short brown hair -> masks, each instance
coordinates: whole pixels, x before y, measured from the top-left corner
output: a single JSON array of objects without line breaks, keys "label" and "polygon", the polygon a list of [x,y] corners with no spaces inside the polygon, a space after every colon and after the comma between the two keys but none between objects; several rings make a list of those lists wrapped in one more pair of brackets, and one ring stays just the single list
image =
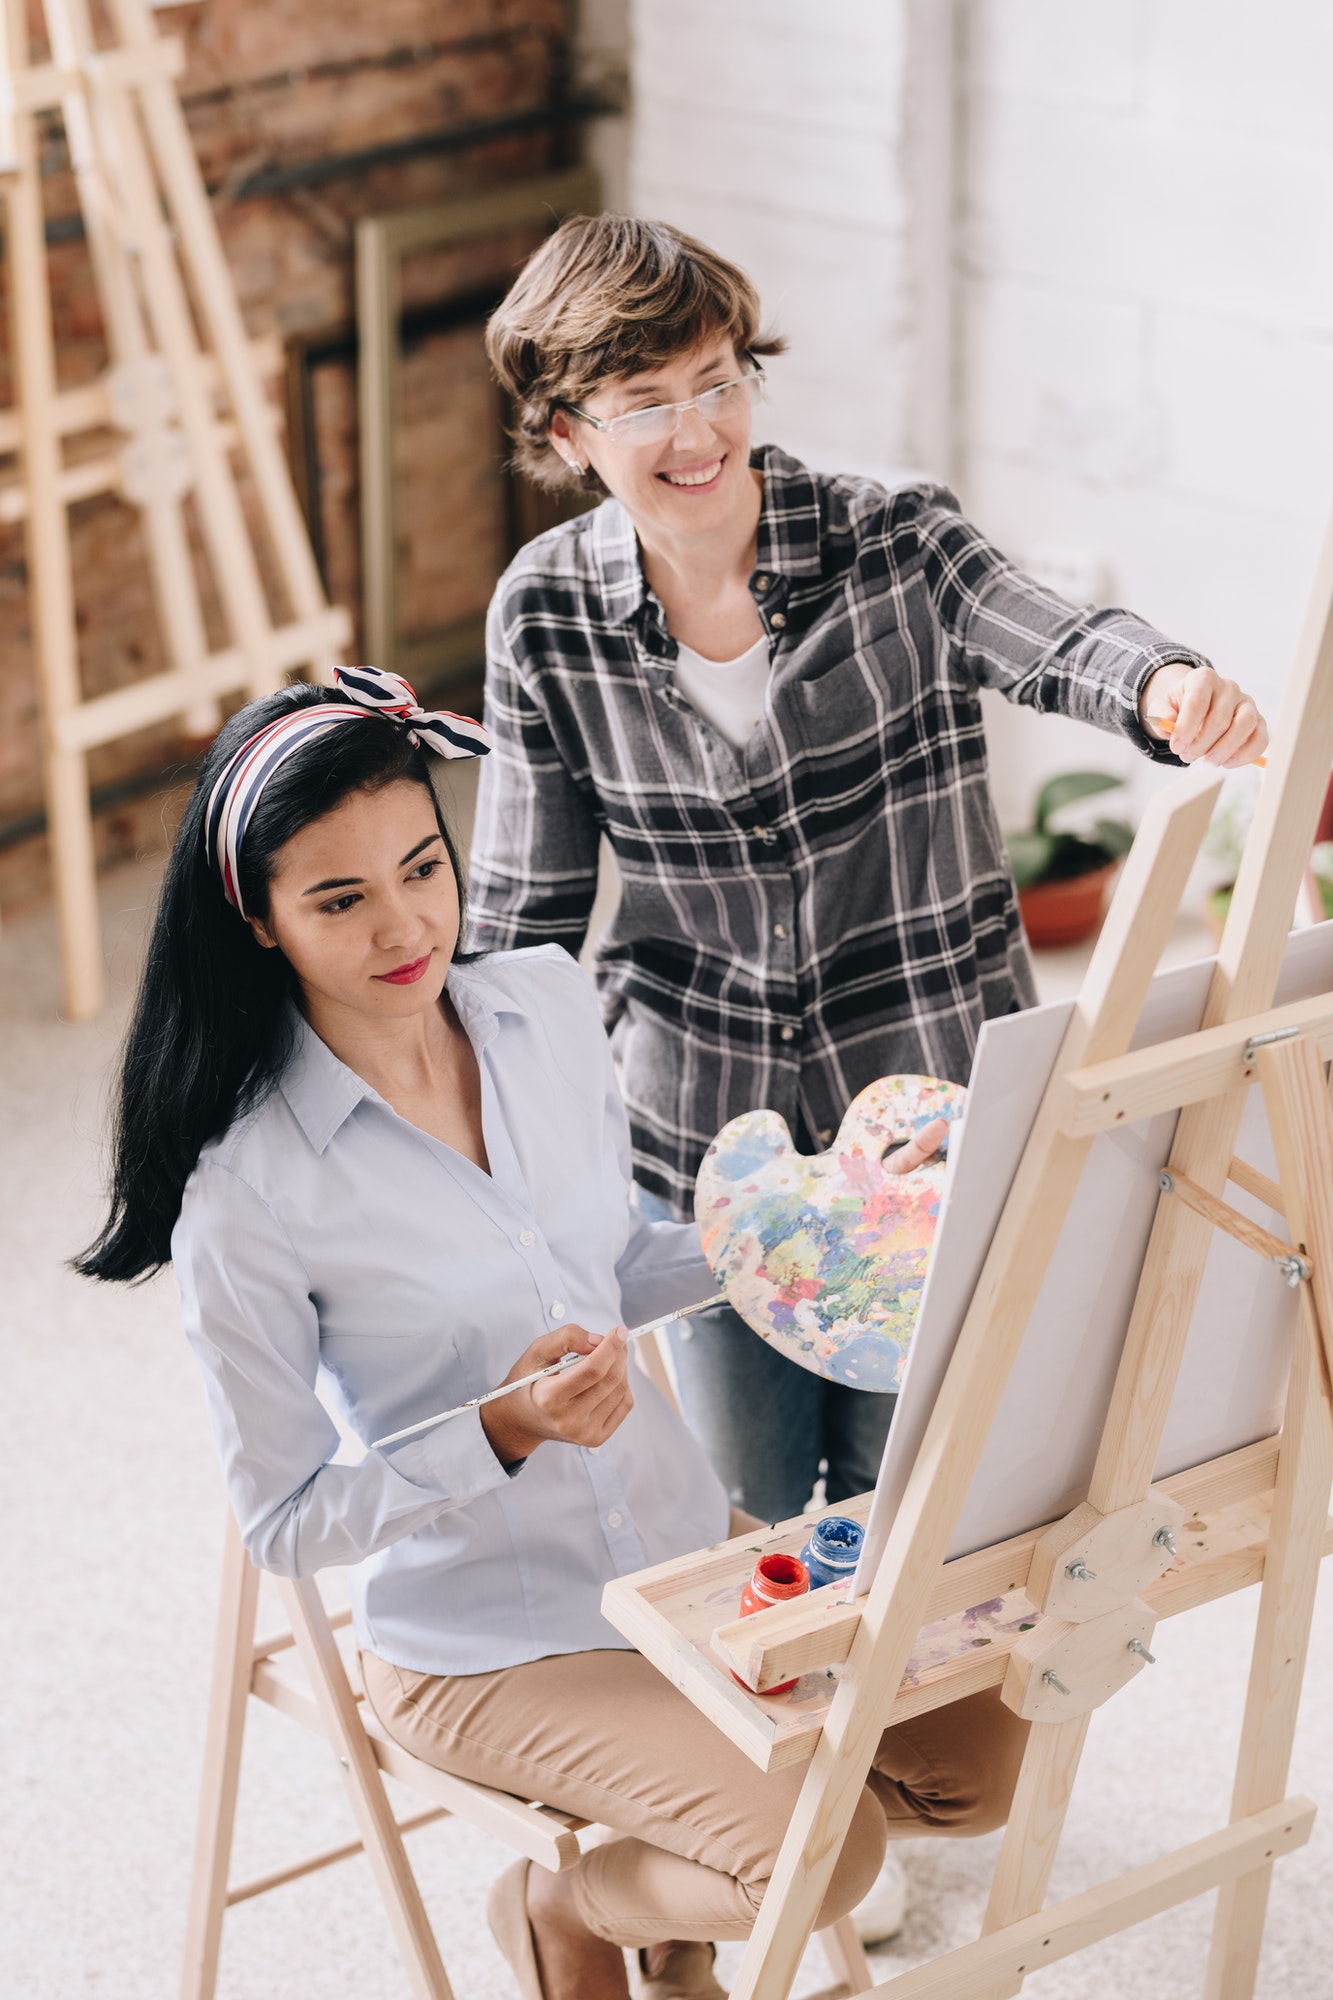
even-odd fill
[{"label": "short brown hair", "polygon": [[783,352],[784,341],[760,330],[760,305],[754,286],[739,268],[668,224],[608,213],[567,218],[530,258],[489,322],[485,343],[494,373],[514,403],[514,465],[540,486],[604,490],[592,469],[581,480],[551,446],[548,433],[554,411],[580,401],[600,385],[677,357],[713,335],[730,336],[738,355],[759,358]]}]

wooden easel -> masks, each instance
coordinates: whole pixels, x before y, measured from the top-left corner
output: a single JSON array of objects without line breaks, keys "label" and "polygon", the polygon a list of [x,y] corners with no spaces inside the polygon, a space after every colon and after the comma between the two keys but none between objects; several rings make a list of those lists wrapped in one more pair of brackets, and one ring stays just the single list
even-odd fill
[{"label": "wooden easel", "polygon": [[[1253,1995],[1272,1861],[1308,1838],[1315,1807],[1284,1794],[1333,1474],[1333,1116],[1323,1062],[1333,1050],[1333,993],[1274,1009],[1275,978],[1333,759],[1333,537],[1330,533],[1199,1032],[1128,1055],[1136,1021],[1209,816],[1216,785],[1193,775],[1154,802],[1131,855],[975,1291],[872,1588],[851,1605],[802,1600],[718,1627],[718,1602],[734,1602],[754,1560],[754,1536],[617,1581],[606,1589],[605,1614],[761,1767],[808,1759],[810,1769],[733,1991],[733,2000],[786,2000],[883,1727],[993,1685],[1033,1727],[979,1940],[877,1987],[897,2000],[997,2000],[1020,1991],[1026,1974],[1212,1888],[1221,1888],[1204,2000],[1247,2000]],[[954,1562],[943,1561],[1094,1135],[1178,1107],[1179,1121],[1086,1502],[1063,1520]],[[1260,1612],[1228,1827],[1068,1902],[1042,1907],[1092,1711],[1144,1666],[1154,1623],[1263,1577]],[[1261,1256],[1286,1258],[1300,1291],[1298,1332],[1281,1434],[1155,1486],[1152,1477],[1214,1228],[1226,1229]],[[1233,1155],[1245,1098],[1260,1083],[1277,1156],[1280,1187]],[[1270,1235],[1221,1199],[1229,1179],[1285,1215],[1291,1242]],[[989,1646],[949,1646],[946,1620],[995,1597]],[[768,1703],[735,1687],[729,1667],[758,1690],[825,1668],[799,1705]],[[925,1626],[934,1627],[934,1664],[903,1680]],[[1186,1511],[1205,1524],[1176,1555],[1173,1536]],[[795,1552],[804,1530],[790,1523],[769,1540]]]},{"label": "wooden easel", "polygon": [[[269,693],[302,665],[324,678],[351,631],[346,613],[327,604],[261,381],[274,365],[270,350],[248,340],[173,81],[184,65],[182,44],[158,37],[146,0],[110,0],[117,45],[96,48],[87,0],[42,0],[52,61],[30,64],[25,0],[4,0],[5,32],[0,45],[0,154],[16,408],[0,415],[0,452],[18,452],[22,474],[0,494],[3,519],[25,518],[34,632],[43,707],[45,783],[69,1016],[87,1018],[100,1008],[103,987],[86,755],[92,747],[178,715],[190,735],[209,735],[218,727],[220,696]],[[74,501],[113,490],[140,507],[170,669],[89,701],[81,693],[67,509]],[[52,107],[61,110],[112,363],[91,389],[58,391],[35,119]],[[227,634],[222,646],[210,646],[183,508],[192,495]],[[239,453],[259,505],[285,605],[273,610],[239,495],[232,453]],[[100,431],[120,432],[110,450],[65,462],[62,440]]]}]

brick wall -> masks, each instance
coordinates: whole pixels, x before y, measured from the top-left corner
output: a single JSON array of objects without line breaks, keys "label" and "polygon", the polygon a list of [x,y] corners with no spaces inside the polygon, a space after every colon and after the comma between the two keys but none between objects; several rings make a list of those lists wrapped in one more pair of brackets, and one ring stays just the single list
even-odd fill
[{"label": "brick wall", "polygon": [[[578,126],[558,119],[571,87],[573,0],[288,0],[206,0],[162,17],[162,30],[184,37],[189,64],[179,86],[250,331],[315,343],[353,321],[353,226],[361,217],[477,191],[568,163],[582,143]],[[37,715],[20,530],[0,529],[0,903],[12,907],[46,891],[45,839],[30,831],[40,808]],[[163,666],[136,516],[108,498],[79,505],[72,517],[85,692],[95,694]],[[408,509],[402,594],[407,626],[432,626],[483,606],[500,552],[488,531],[460,537],[459,522],[477,523],[461,487],[435,486],[432,513]],[[313,397],[322,475],[321,536],[332,596],[356,609],[359,595],[354,372],[350,352],[319,367]],[[85,247],[68,233],[78,209],[57,119],[50,120],[44,146],[51,269],[62,386],[90,380],[105,363],[101,330]],[[459,441],[460,410],[475,429],[478,398],[491,393],[477,371],[477,332],[424,334],[409,344],[403,393],[414,417],[402,471],[408,480]],[[94,785],[133,794],[140,774],[160,773],[183,754],[179,737],[167,726],[98,750],[91,759]],[[105,858],[162,844],[162,799],[129,795],[98,815],[99,848]],[[452,258],[458,283],[499,283],[531,244],[517,241]],[[451,277],[446,260],[422,258],[404,270],[406,305],[427,303]],[[8,401],[7,358],[0,352],[0,398]]]}]

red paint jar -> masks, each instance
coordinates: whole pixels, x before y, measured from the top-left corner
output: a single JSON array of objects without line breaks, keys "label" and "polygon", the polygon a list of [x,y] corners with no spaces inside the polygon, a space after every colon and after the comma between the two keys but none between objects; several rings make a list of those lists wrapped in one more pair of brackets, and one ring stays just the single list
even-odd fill
[{"label": "red paint jar", "polygon": [[[796,1557],[780,1553],[773,1553],[761,1557],[741,1595],[740,1614],[746,1616],[780,1602],[808,1593],[810,1589],[810,1576],[806,1565]],[[765,1694],[782,1694],[797,1684],[794,1679],[769,1689],[764,1690]],[[739,1685],[746,1685],[736,1675]]]}]

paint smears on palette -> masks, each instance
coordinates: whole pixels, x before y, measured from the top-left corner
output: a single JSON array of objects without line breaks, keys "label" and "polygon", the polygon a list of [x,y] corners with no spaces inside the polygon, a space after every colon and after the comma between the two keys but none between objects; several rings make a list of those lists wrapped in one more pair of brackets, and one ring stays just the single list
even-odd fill
[{"label": "paint smears on palette", "polygon": [[936,1117],[954,1121],[962,1116],[967,1092],[957,1085],[924,1076],[895,1076],[875,1081],[853,1099],[830,1150],[812,1158],[796,1153],[785,1120],[771,1110],[748,1113],[730,1122],[708,1149],[696,1180],[695,1212],[707,1261],[733,1306],[759,1335],[795,1362],[821,1376],[868,1391],[893,1392],[901,1383],[931,1251],[947,1168],[940,1156],[900,1176],[885,1172],[884,1154]]}]

